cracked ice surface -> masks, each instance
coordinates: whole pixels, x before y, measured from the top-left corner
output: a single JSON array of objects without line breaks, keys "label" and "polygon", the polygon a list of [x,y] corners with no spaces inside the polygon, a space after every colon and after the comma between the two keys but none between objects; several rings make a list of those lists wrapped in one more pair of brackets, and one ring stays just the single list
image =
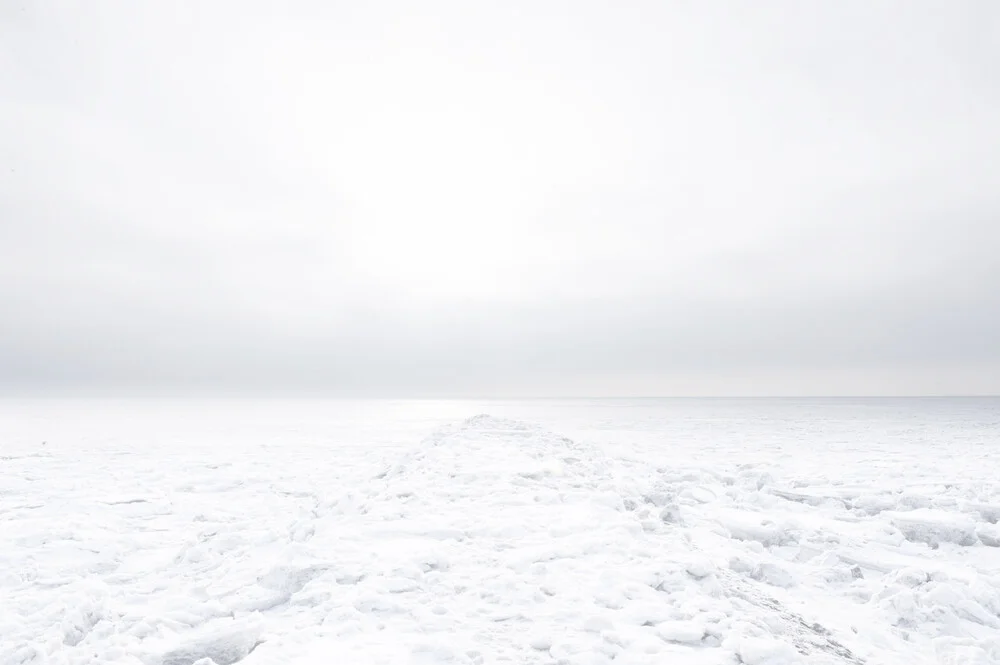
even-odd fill
[{"label": "cracked ice surface", "polygon": [[994,461],[1000,434],[999,401],[637,401],[591,402],[73,402],[3,402],[0,415],[0,663],[171,665],[582,663],[1000,663],[1000,485]]}]

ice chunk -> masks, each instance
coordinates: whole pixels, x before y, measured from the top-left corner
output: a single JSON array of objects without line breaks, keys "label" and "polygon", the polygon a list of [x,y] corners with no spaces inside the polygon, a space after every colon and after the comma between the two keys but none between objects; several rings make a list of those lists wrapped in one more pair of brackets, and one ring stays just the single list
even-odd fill
[{"label": "ice chunk", "polygon": [[528,645],[532,648],[541,651],[546,651],[550,649],[552,645],[552,641],[550,637],[546,635],[535,635],[529,639]]},{"label": "ice chunk", "polygon": [[815,494],[798,491],[794,491],[770,487],[768,492],[788,501],[802,503],[806,505],[816,507],[833,502],[843,505],[842,501],[834,497],[826,496],[819,494]]},{"label": "ice chunk", "polygon": [[976,533],[976,524],[965,514],[932,509],[918,509],[912,511],[887,513],[890,523],[901,531],[906,539],[913,542],[925,543],[934,548],[938,547],[941,543],[952,543],[964,546],[974,545],[978,540]]},{"label": "ice chunk", "polygon": [[705,636],[706,632],[704,623],[692,620],[675,620],[661,623],[657,625],[656,632],[664,641],[688,644],[695,644],[700,642]]},{"label": "ice chunk", "polygon": [[739,641],[736,651],[740,663],[747,665],[796,665],[804,661],[791,645],[770,637],[757,637],[743,636]]},{"label": "ice chunk", "polygon": [[773,586],[784,588],[789,588],[795,586],[798,582],[794,575],[784,567],[778,564],[770,562],[763,562],[754,567],[751,573],[751,577],[756,580],[764,582]]},{"label": "ice chunk", "polygon": [[209,659],[218,665],[231,665],[243,659],[257,647],[260,642],[260,624],[256,621],[244,621],[224,622],[201,634],[185,644],[166,651],[159,659],[159,665],[190,665],[201,660]]},{"label": "ice chunk", "polygon": [[697,579],[701,579],[707,577],[715,572],[716,568],[708,559],[698,559],[688,563],[685,567],[685,570],[688,574]]},{"label": "ice chunk", "polygon": [[612,630],[613,626],[612,622],[606,618],[601,616],[590,616],[584,623],[583,627],[585,631],[598,633],[603,631]]},{"label": "ice chunk", "polygon": [[967,507],[968,510],[976,512],[986,521],[995,524],[1000,522],[1000,504],[988,503],[970,503]]},{"label": "ice chunk", "polygon": [[741,511],[728,511],[719,513],[718,522],[727,529],[732,538],[739,540],[756,542],[766,547],[771,547],[796,542],[795,534],[785,527],[774,523],[761,514]]},{"label": "ice chunk", "polygon": [[976,527],[976,535],[981,543],[986,546],[993,547],[1000,547],[1000,527],[994,524],[981,524]]},{"label": "ice chunk", "polygon": [[660,519],[665,523],[678,524],[682,523],[682,518],[679,505],[673,503],[669,503],[663,507],[659,514]]},{"label": "ice chunk", "polygon": [[898,501],[896,496],[889,494],[867,494],[857,497],[853,502],[855,509],[868,515],[876,515],[885,511],[891,510],[897,507]]}]

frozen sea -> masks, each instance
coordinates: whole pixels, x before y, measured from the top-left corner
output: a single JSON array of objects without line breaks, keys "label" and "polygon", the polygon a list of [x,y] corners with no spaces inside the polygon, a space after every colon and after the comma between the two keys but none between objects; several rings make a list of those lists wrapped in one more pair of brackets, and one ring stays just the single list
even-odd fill
[{"label": "frozen sea", "polygon": [[228,400],[0,400],[0,664],[243,665],[718,664],[773,665],[808,663],[893,665],[1000,663],[1000,398],[958,399],[703,399],[472,401]]}]

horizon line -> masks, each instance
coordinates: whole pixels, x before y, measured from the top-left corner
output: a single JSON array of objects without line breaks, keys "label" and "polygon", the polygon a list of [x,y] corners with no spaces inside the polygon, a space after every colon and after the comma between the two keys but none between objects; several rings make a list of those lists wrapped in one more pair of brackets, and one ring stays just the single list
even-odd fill
[{"label": "horizon line", "polygon": [[617,395],[459,395],[452,394],[432,395],[359,395],[301,392],[273,393],[255,392],[229,393],[224,391],[212,392],[197,391],[152,393],[139,391],[134,393],[88,392],[9,392],[0,390],[0,400],[19,399],[223,399],[258,400],[303,399],[378,401],[490,401],[595,400],[744,399],[977,399],[1000,398],[1000,393],[960,393],[950,394],[930,393],[922,394],[801,394],[707,394]]}]

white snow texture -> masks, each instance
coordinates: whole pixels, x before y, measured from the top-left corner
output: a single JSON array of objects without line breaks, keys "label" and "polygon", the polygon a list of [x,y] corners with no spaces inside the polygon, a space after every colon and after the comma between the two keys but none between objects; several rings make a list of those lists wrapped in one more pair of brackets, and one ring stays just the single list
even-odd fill
[{"label": "white snow texture", "polygon": [[[296,422],[298,411],[225,431],[203,411],[140,412],[128,405],[110,409],[7,403],[0,416],[0,664],[258,665],[369,664],[732,664],[1000,664],[1000,473],[996,473],[997,405],[897,428],[915,406],[874,416],[817,406],[828,422],[809,409],[764,423],[744,404],[740,417],[688,416],[688,438],[648,405],[553,406],[497,403],[495,411],[527,414],[529,420],[480,415],[447,423],[422,440],[401,433],[431,430],[445,415],[380,428],[368,420]],[[572,440],[533,422],[565,423]],[[868,441],[844,439],[845,432],[868,432]]]}]

